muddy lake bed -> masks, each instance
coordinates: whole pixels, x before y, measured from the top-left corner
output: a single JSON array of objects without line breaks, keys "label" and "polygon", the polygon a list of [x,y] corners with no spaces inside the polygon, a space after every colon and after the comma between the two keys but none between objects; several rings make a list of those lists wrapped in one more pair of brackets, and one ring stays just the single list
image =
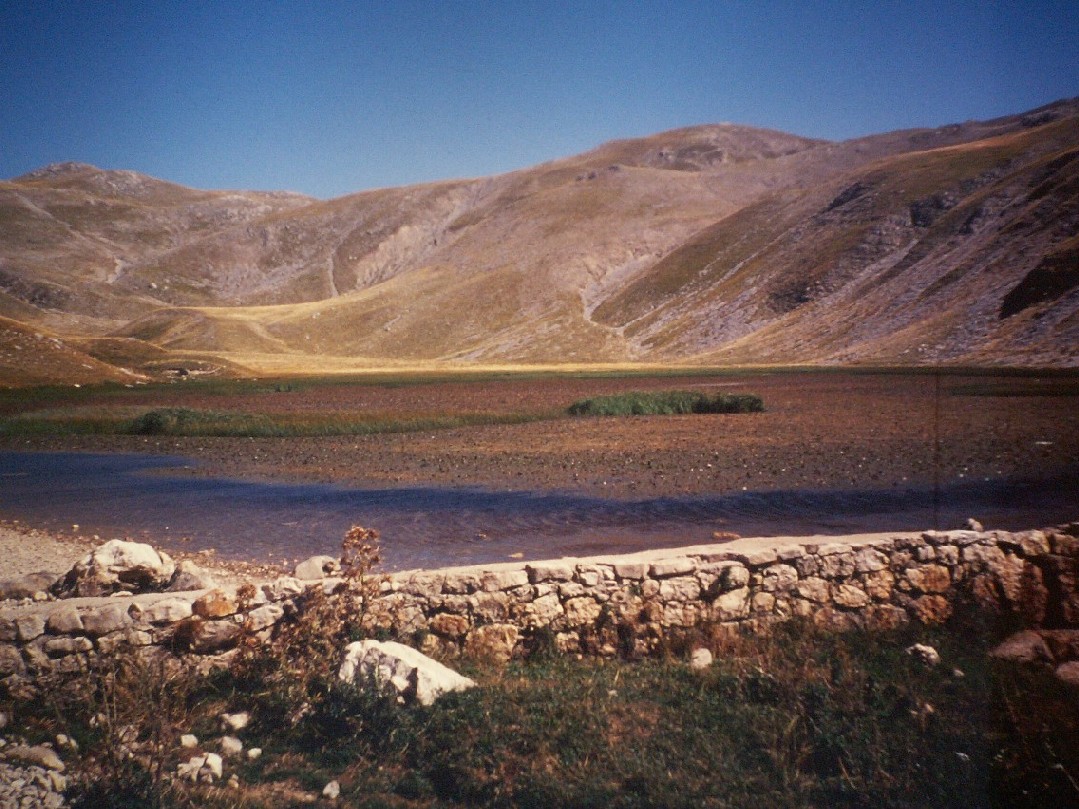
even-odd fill
[{"label": "muddy lake bed", "polygon": [[[137,538],[189,552],[212,549],[223,558],[278,562],[336,551],[347,527],[359,523],[381,531],[386,568],[397,569],[619,552],[711,542],[716,531],[746,536],[829,534],[956,527],[972,515],[991,528],[1013,529],[1051,524],[1079,517],[1079,414],[1073,377],[1000,374],[796,373],[633,376],[629,377],[537,376],[349,384],[265,383],[260,387],[183,383],[127,393],[79,392],[78,408],[179,406],[241,412],[450,414],[491,414],[490,423],[356,435],[262,437],[0,434],[0,516],[52,530]],[[697,388],[754,392],[766,400],[763,414],[572,418],[561,414],[576,399],[622,391]],[[56,403],[28,397],[21,411],[8,398],[7,413],[44,410]],[[520,424],[499,419],[520,413]]]}]

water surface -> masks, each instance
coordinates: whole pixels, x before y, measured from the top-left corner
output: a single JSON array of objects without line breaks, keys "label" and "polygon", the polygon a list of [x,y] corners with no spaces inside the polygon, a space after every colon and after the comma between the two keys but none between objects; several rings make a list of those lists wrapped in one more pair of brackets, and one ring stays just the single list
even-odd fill
[{"label": "water surface", "polygon": [[185,458],[128,454],[0,452],[0,516],[47,528],[66,529],[77,523],[82,533],[127,537],[191,551],[214,548],[220,557],[258,561],[294,560],[318,553],[338,554],[342,536],[353,523],[380,530],[385,568],[400,569],[618,552],[708,543],[716,530],[747,536],[830,534],[957,527],[967,516],[976,515],[989,527],[1012,529],[1042,526],[1074,519],[1079,498],[1079,475],[1065,475],[1047,480],[1002,479],[954,484],[935,494],[931,488],[741,492],[692,497],[615,500],[573,494],[448,488],[357,489],[331,485],[262,483],[192,476]]}]

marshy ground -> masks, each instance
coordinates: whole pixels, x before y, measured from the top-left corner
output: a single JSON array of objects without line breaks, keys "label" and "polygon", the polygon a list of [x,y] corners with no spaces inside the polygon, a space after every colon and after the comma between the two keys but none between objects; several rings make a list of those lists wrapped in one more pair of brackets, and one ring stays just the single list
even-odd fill
[{"label": "marshy ground", "polygon": [[[1070,471],[1079,460],[1079,374],[904,373],[804,372],[627,376],[550,375],[392,376],[348,380],[196,381],[129,389],[64,389],[62,394],[7,393],[0,402],[0,448],[148,452],[185,455],[199,460],[198,474],[282,481],[331,482],[364,487],[425,486],[476,486],[500,490],[563,490],[614,497],[644,497],[790,489],[883,489],[1018,477],[1050,479]],[[765,413],[618,417],[571,417],[565,412],[573,402],[600,394],[673,389],[719,393],[754,393],[764,398]],[[238,424],[235,436],[85,434],[121,413],[129,416],[156,408],[179,408],[225,415]],[[244,436],[243,420],[256,417],[265,425]],[[82,419],[90,428],[63,431],[63,424]]]}]

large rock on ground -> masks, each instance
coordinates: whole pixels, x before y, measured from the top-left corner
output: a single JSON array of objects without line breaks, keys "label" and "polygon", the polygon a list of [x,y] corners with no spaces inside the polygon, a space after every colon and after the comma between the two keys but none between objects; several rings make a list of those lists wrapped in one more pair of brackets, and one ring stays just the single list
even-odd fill
[{"label": "large rock on ground", "polygon": [[163,590],[170,582],[175,571],[175,565],[170,557],[147,544],[114,539],[97,548],[74,566],[58,584],[56,590],[59,595],[84,597],[109,595],[119,591],[138,593]]},{"label": "large rock on ground", "polygon": [[380,686],[391,686],[404,701],[416,701],[425,706],[431,704],[444,693],[464,690],[475,686],[475,682],[406,645],[390,641],[365,640],[352,643],[346,647],[344,660],[339,672],[340,679],[346,682],[362,684],[372,677]]}]

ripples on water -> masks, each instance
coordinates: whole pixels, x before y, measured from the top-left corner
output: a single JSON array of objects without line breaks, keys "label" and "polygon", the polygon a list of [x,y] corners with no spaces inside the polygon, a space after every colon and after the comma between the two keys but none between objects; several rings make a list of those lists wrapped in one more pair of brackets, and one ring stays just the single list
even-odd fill
[{"label": "ripples on water", "polygon": [[[168,471],[190,463],[182,458],[144,455],[0,452],[0,515],[55,529],[78,524],[83,533],[135,538],[192,551],[215,547],[220,557],[267,561],[291,560],[318,553],[338,554],[343,533],[354,523],[376,528],[382,533],[384,568],[396,569],[619,552],[711,542],[714,530],[747,536],[831,534],[922,529],[934,526],[934,492],[930,489],[772,491],[640,500],[614,500],[563,493],[498,492],[455,488],[350,489],[331,485],[271,484],[197,477]],[[940,493],[939,527],[957,527],[967,516],[976,515],[989,527],[1016,529],[1047,525],[1074,518],[1079,492],[1075,474],[1051,480],[968,482],[946,488]]]}]

